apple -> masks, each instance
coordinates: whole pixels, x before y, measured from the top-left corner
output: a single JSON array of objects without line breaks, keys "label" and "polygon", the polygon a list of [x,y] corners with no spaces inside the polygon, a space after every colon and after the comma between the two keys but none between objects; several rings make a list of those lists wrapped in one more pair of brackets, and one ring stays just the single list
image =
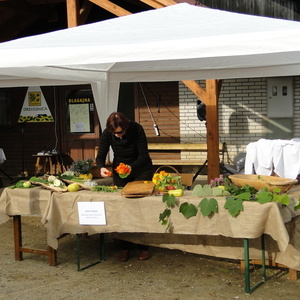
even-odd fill
[{"label": "apple", "polygon": [[27,181],[23,182],[23,187],[26,188],[30,188],[31,186],[31,182],[30,181]]}]

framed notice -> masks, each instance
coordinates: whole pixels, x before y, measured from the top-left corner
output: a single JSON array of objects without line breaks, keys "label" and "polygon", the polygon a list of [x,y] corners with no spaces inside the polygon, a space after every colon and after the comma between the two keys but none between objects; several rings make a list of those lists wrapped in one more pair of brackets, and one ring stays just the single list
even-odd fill
[{"label": "framed notice", "polygon": [[70,104],[69,106],[70,126],[70,132],[73,133],[90,132],[90,121],[89,108],[89,104]]},{"label": "framed notice", "polygon": [[93,96],[91,90],[75,90],[70,93],[67,97],[67,132],[75,134],[90,133],[94,133],[94,113],[95,113]]},{"label": "framed notice", "polygon": [[105,208],[104,202],[77,202],[78,208],[79,224],[82,225],[106,225],[106,221]]}]

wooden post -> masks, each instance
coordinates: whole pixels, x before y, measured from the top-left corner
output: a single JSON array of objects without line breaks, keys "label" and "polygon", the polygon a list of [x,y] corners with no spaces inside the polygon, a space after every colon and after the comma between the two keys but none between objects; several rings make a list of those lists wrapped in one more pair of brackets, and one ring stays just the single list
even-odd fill
[{"label": "wooden post", "polygon": [[66,2],[67,10],[67,14],[68,28],[78,26],[79,24],[79,9],[80,7],[79,0],[67,0]]},{"label": "wooden post", "polygon": [[13,216],[14,232],[14,243],[15,247],[14,249],[15,255],[15,259],[16,261],[20,261],[23,260],[23,254],[20,250],[22,247],[22,237],[21,220],[21,216],[19,215],[15,215],[17,216]]},{"label": "wooden post", "polygon": [[206,114],[207,124],[206,122],[207,130],[207,145],[208,151],[207,155],[208,165],[208,183],[212,179],[220,176],[220,168],[219,145],[219,133],[218,110],[218,103],[219,87],[219,83],[217,80],[213,80],[209,79],[211,80],[206,80]]}]

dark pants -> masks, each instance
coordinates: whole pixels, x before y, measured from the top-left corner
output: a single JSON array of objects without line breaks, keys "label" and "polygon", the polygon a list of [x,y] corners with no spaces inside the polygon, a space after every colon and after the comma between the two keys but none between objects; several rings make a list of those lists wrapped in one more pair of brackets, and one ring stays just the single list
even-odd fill
[{"label": "dark pants", "polygon": [[[151,181],[153,176],[153,172],[152,167],[143,172],[139,172],[138,174],[132,174],[126,178],[122,179],[123,178],[120,178],[118,174],[114,172],[113,175],[113,180],[115,185],[119,187],[124,187],[128,182],[144,180],[148,180]],[[121,240],[121,249],[124,250],[131,250],[135,247],[137,247],[140,251],[149,249],[149,246],[131,243],[131,242]]]}]

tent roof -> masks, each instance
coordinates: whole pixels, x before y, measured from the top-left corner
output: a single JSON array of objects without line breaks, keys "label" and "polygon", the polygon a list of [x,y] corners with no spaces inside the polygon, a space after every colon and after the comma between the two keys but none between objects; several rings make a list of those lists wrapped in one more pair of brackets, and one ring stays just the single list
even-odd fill
[{"label": "tent roof", "polygon": [[195,6],[184,3],[149,11],[40,35],[20,39],[0,44],[0,86],[45,85],[67,84],[106,81],[158,81],[258,77],[300,75],[300,22],[291,21],[233,13],[224,11]]}]

